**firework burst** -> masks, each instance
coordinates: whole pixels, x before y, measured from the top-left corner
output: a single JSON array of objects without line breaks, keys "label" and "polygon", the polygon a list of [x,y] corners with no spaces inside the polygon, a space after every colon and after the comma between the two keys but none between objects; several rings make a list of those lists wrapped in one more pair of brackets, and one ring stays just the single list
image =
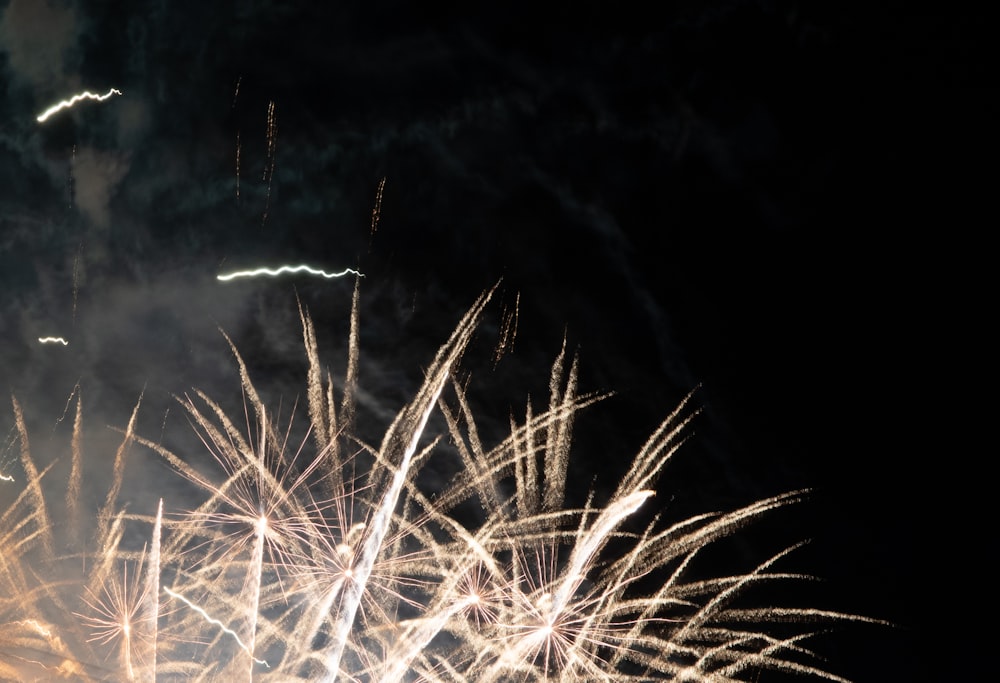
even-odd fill
[{"label": "firework burst", "polygon": [[[701,550],[767,513],[802,500],[805,491],[784,493],[726,513],[709,513],[668,524],[638,514],[651,506],[658,477],[683,442],[693,411],[689,396],[654,432],[606,501],[591,495],[582,507],[566,506],[566,493],[573,424],[580,411],[605,397],[578,392],[578,362],[561,349],[550,372],[548,408],[539,413],[528,404],[521,418],[510,418],[510,432],[492,446],[481,436],[458,368],[493,292],[479,298],[429,365],[421,388],[386,429],[380,445],[365,443],[353,429],[358,368],[358,290],[355,286],[346,370],[338,398],[319,358],[316,330],[307,312],[299,305],[308,368],[306,382],[308,425],[304,431],[266,407],[232,341],[244,395],[242,420],[233,420],[216,401],[197,389],[178,399],[211,460],[198,465],[167,446],[135,434],[137,403],[114,459],[108,494],[95,513],[92,533],[61,538],[54,515],[71,512],[73,530],[88,517],[79,499],[82,473],[80,398],[71,440],[72,466],[66,494],[53,504],[42,490],[55,465],[34,463],[20,404],[13,403],[21,474],[4,483],[0,530],[0,680],[374,681],[479,682],[514,681],[751,681],[763,670],[840,681],[822,668],[807,647],[808,626],[789,632],[785,625],[873,620],[833,611],[756,605],[746,597],[753,585],[809,578],[777,569],[795,545],[742,572],[706,578],[691,571]],[[127,513],[118,502],[126,453],[137,442],[204,493],[200,504],[184,512],[162,500],[155,511]],[[435,457],[457,457],[463,466],[448,486],[431,494],[417,485],[420,468]],[[135,527],[147,541],[141,549],[127,547],[125,529]]]}]

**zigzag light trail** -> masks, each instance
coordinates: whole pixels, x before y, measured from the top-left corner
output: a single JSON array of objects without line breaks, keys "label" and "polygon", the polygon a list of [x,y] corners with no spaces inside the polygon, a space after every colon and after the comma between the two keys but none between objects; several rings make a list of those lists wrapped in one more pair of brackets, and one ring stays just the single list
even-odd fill
[{"label": "zigzag light trail", "polygon": [[68,341],[61,337],[39,337],[38,341],[43,344],[52,343],[57,343],[61,344],[65,346],[68,345]]},{"label": "zigzag light trail", "polygon": [[304,265],[291,266],[285,265],[276,269],[260,268],[249,270],[236,271],[228,274],[221,274],[216,277],[220,281],[229,281],[238,278],[246,278],[263,276],[276,277],[285,273],[294,274],[302,272],[328,279],[343,277],[349,274],[364,277],[363,273],[353,269],[347,268],[340,272],[330,273]]},{"label": "zigzag light trail", "polygon": [[217,626],[226,633],[230,635],[245,652],[250,655],[254,662],[269,668],[269,664],[265,660],[261,660],[254,657],[251,651],[246,644],[245,645],[236,632],[227,627],[225,624],[211,616],[202,608],[192,602],[180,594],[168,588],[164,587],[163,589],[168,595],[181,601],[203,617],[207,621],[212,624]]},{"label": "zigzag light trail", "polygon": [[98,101],[104,101],[115,95],[123,95],[121,91],[111,87],[107,93],[101,95],[87,91],[73,95],[70,99],[61,101],[50,107],[36,118],[37,122],[42,123],[55,114],[64,109],[70,108],[82,100],[87,99]]}]

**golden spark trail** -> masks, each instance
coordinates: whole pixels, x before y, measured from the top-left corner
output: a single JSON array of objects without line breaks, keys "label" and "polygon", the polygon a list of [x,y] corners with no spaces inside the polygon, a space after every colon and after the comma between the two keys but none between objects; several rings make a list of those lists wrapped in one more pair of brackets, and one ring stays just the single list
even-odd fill
[{"label": "golden spark trail", "polygon": [[181,601],[203,617],[208,622],[219,627],[223,631],[231,636],[237,643],[256,663],[261,664],[269,668],[271,666],[265,661],[254,658],[251,652],[236,633],[220,621],[210,616],[206,611],[183,596],[168,588],[164,587],[164,591],[170,596]]},{"label": "golden spark trail", "polygon": [[235,183],[236,199],[238,204],[240,197],[240,157],[241,153],[240,132],[237,130],[236,139],[236,144],[235,169],[236,173],[235,178]]},{"label": "golden spark trail", "polygon": [[[77,309],[79,287],[82,274],[82,266],[81,262],[83,247],[82,241],[78,246],[77,251],[74,257],[72,277],[72,321],[75,326],[75,320]],[[75,154],[75,145],[74,147],[74,156]]]},{"label": "golden spark trail", "polygon": [[386,177],[383,177],[379,183],[376,194],[375,204],[372,211],[371,232],[371,236],[374,236],[377,229],[380,216],[383,193],[386,181]]},{"label": "golden spark trail", "polygon": [[85,99],[100,101],[104,101],[115,95],[121,95],[124,93],[112,87],[106,94],[100,95],[87,91],[74,95],[68,100],[64,100],[51,107],[41,114],[36,118],[37,122],[42,123],[56,113],[64,109],[73,107],[76,103]]},{"label": "golden spark trail", "polygon": [[263,275],[275,277],[284,273],[296,273],[303,272],[329,279],[342,277],[348,274],[353,274],[360,277],[364,277],[364,274],[351,268],[347,268],[340,272],[334,273],[330,273],[320,270],[314,269],[306,265],[291,266],[285,265],[276,269],[260,268],[252,270],[237,271],[232,273],[216,276],[219,281],[229,281],[237,278],[246,277],[257,277]]},{"label": "golden spark trail", "polygon": [[273,100],[269,102],[267,113],[267,130],[266,134],[267,144],[267,156],[262,180],[266,182],[267,186],[265,206],[262,218],[262,227],[266,222],[268,214],[272,183],[275,168],[276,158],[276,121],[275,104]]},{"label": "golden spark trail", "polygon": [[44,344],[49,343],[59,343],[65,346],[69,344],[64,338],[60,337],[39,337],[38,340],[39,342]]}]

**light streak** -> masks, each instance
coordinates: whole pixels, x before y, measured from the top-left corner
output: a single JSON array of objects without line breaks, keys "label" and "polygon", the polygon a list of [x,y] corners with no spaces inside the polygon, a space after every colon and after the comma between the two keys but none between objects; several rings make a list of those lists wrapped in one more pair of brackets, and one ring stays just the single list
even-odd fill
[{"label": "light streak", "polygon": [[267,157],[265,163],[265,167],[262,179],[267,183],[265,206],[262,218],[262,228],[268,216],[272,182],[275,168],[276,158],[276,121],[275,104],[273,100],[269,102],[267,113],[267,129],[266,133],[267,145]]},{"label": "light streak", "polygon": [[100,101],[104,101],[115,95],[121,95],[124,93],[112,87],[106,94],[102,95],[97,94],[87,91],[74,95],[68,100],[64,100],[52,106],[36,118],[37,122],[42,123],[56,113],[64,109],[73,107],[76,103],[85,99]]},{"label": "light streak", "polygon": [[240,132],[237,130],[236,139],[236,145],[235,168],[236,172],[235,181],[235,186],[237,203],[239,202],[240,194],[240,159],[241,153]]},{"label": "light streak", "polygon": [[237,643],[251,658],[254,662],[270,668],[269,664],[266,661],[255,658],[249,648],[245,645],[236,632],[230,629],[220,621],[210,616],[206,611],[183,596],[168,588],[164,587],[164,591],[170,596],[181,601],[203,617],[208,622],[219,627],[223,631],[233,637]]},{"label": "light streak", "polygon": [[147,566],[145,592],[149,597],[144,616],[148,623],[151,631],[151,665],[152,679],[155,683],[158,642],[159,602],[159,579],[161,568],[161,539],[162,529],[163,499],[160,497],[152,538],[152,547]]},{"label": "light streak", "polygon": [[371,233],[373,237],[377,229],[380,216],[383,193],[386,181],[386,177],[383,177],[379,183],[376,194],[375,203],[372,210]]},{"label": "light streak", "polygon": [[64,338],[60,337],[39,337],[38,340],[39,342],[44,344],[49,343],[59,343],[65,346],[69,344]]},{"label": "light streak", "polygon": [[373,530],[364,541],[357,566],[353,569],[350,582],[346,585],[342,611],[334,627],[333,643],[326,656],[327,683],[333,683],[340,671],[341,659],[363,595],[375,561],[392,521],[392,515],[401,493],[420,439],[448,378],[451,362],[446,360],[437,374],[428,378],[428,382],[433,378],[436,382],[430,388],[431,393],[413,427],[409,443],[404,452],[402,461],[392,476],[390,484],[374,514],[370,526]]},{"label": "light streak", "polygon": [[0,481],[12,482],[15,481],[14,477],[8,475],[0,474]]},{"label": "light streak", "polygon": [[512,352],[517,333],[520,295],[518,291],[512,311],[505,308],[502,319],[500,334],[494,353],[494,370],[502,358],[508,351]]},{"label": "light streak", "polygon": [[342,277],[349,274],[364,277],[364,274],[351,268],[347,268],[342,271],[334,273],[329,273],[325,271],[312,268],[306,265],[291,266],[285,265],[277,268],[277,269],[261,268],[250,270],[236,271],[232,273],[218,275],[217,279],[221,281],[229,281],[237,278],[246,277],[257,277],[263,275],[275,277],[285,273],[291,273],[293,274],[303,272],[329,279]]},{"label": "light streak", "polygon": [[[78,244],[76,253],[74,256],[72,278],[72,320],[74,324],[77,310],[79,287],[82,275],[82,262],[83,242]],[[75,154],[75,145],[74,147],[74,156]]]}]

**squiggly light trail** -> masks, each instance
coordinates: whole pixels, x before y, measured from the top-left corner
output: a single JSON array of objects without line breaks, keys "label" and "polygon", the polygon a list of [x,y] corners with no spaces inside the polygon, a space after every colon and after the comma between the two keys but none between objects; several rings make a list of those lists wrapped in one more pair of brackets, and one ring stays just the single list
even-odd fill
[{"label": "squiggly light trail", "polygon": [[7,475],[4,474],[0,474],[0,481],[13,482],[15,477]]},{"label": "squiggly light trail", "polygon": [[233,637],[241,648],[252,658],[254,662],[270,668],[269,664],[265,660],[261,660],[254,657],[252,652],[243,642],[236,633],[220,621],[210,616],[206,611],[183,596],[168,588],[164,587],[164,591],[170,596],[180,600],[201,615],[208,622],[219,627],[225,632]]},{"label": "squiggly light trail", "polygon": [[364,274],[351,268],[347,268],[340,272],[334,273],[329,273],[322,270],[314,269],[306,265],[290,266],[285,265],[276,269],[260,268],[252,270],[237,271],[232,273],[216,276],[219,281],[229,281],[236,278],[245,277],[256,277],[264,275],[275,277],[284,273],[293,273],[305,272],[309,274],[323,277],[327,279],[342,277],[348,274],[353,274],[364,278]]},{"label": "squiggly light trail", "polygon": [[43,344],[48,343],[59,343],[65,346],[69,344],[64,338],[60,337],[39,337],[38,341]]},{"label": "squiggly light trail", "polygon": [[41,124],[50,117],[63,109],[70,108],[80,101],[86,99],[101,101],[108,99],[114,95],[121,95],[124,93],[112,87],[106,94],[102,95],[97,94],[87,91],[74,95],[69,100],[64,100],[52,106],[35,119]]}]

